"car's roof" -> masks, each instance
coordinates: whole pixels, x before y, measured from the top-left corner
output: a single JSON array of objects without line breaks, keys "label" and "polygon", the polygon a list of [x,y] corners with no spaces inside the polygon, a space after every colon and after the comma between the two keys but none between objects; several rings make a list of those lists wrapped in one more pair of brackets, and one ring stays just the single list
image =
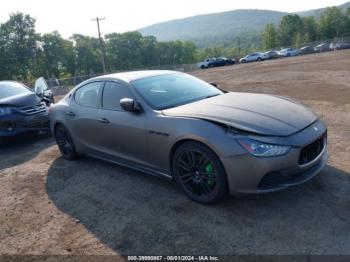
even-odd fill
[{"label": "car's roof", "polygon": [[144,70],[142,71],[138,71],[124,72],[105,75],[94,78],[95,79],[109,79],[113,78],[122,80],[126,82],[130,82],[141,79],[156,76],[170,74],[177,73],[179,72],[167,70]]}]

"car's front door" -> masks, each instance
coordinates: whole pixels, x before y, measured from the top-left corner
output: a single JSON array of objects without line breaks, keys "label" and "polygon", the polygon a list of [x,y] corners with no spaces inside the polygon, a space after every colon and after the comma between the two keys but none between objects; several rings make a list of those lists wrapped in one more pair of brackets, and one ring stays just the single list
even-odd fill
[{"label": "car's front door", "polygon": [[252,54],[248,56],[247,57],[246,61],[249,62],[253,61],[254,59],[254,55]]},{"label": "car's front door", "polygon": [[71,100],[69,108],[65,111],[65,116],[68,123],[68,127],[74,138],[76,140],[81,144],[91,149],[98,149],[98,141],[97,137],[98,127],[97,117],[98,111],[101,105],[101,101],[102,89],[104,82],[98,81],[94,81],[82,86],[75,91]]},{"label": "car's front door", "polygon": [[120,105],[120,100],[123,98],[134,98],[133,95],[128,86],[117,82],[110,81],[106,81],[103,89],[102,98],[102,106],[98,113],[100,143],[104,150],[104,152],[111,156],[124,159],[142,164],[147,165],[149,155],[148,152],[147,140],[146,119],[145,113],[141,112],[138,113],[128,112],[122,109]]}]

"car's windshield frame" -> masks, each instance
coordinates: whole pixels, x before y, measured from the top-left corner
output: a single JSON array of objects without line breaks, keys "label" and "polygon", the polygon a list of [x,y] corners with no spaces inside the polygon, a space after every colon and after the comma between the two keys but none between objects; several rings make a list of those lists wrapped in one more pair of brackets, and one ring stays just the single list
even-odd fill
[{"label": "car's windshield frame", "polygon": [[[153,76],[146,77],[139,79],[134,80],[130,82],[131,87],[132,87],[139,96],[141,96],[145,103],[153,109],[159,111],[167,109],[172,108],[191,103],[208,98],[219,95],[224,94],[221,90],[210,84],[200,79],[187,74],[179,73],[175,72],[173,73],[165,74]],[[149,99],[149,98],[145,97],[142,93],[135,85],[137,82],[148,79],[157,78],[168,76],[173,76],[175,75],[182,76],[186,76],[192,78],[201,82],[216,91],[216,92],[205,94],[202,96],[197,97],[176,103],[167,104],[161,105],[163,106],[153,104]]]}]

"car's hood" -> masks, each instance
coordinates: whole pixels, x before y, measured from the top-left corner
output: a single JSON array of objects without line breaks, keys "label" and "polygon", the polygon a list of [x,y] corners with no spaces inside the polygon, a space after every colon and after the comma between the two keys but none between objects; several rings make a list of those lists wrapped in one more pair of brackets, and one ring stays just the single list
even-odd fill
[{"label": "car's hood", "polygon": [[169,109],[163,110],[163,114],[176,117],[190,117],[203,119],[222,123],[232,127],[246,131],[264,135],[283,136],[287,136],[297,132],[302,129],[308,126],[317,120],[316,115],[302,105],[290,99],[271,95],[244,93],[231,92],[229,93],[177,107]]},{"label": "car's hood", "polygon": [[0,100],[0,106],[16,106],[18,107],[35,105],[40,102],[40,98],[36,95],[34,93],[30,93],[28,94],[22,94],[5,98],[1,99]]}]

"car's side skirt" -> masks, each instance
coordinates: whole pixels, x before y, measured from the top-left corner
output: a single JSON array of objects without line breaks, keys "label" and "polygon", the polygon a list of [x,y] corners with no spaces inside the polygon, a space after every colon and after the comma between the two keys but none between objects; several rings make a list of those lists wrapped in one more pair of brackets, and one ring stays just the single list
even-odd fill
[{"label": "car's side skirt", "polygon": [[160,171],[152,168],[143,166],[125,159],[112,159],[95,155],[93,154],[88,154],[87,156],[104,161],[126,167],[154,176],[167,179],[168,180],[173,180],[173,179],[172,175]]}]

